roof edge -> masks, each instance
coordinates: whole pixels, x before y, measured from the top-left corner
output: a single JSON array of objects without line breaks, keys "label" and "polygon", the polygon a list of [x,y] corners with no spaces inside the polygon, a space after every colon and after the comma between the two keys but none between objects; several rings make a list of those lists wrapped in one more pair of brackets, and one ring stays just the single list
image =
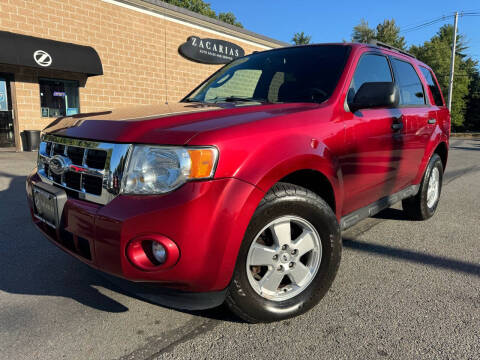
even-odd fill
[{"label": "roof edge", "polygon": [[174,18],[178,20],[188,21],[198,26],[202,26],[218,32],[222,32],[228,35],[237,37],[244,40],[257,43],[261,45],[272,47],[279,47],[290,46],[291,44],[262,35],[224,22],[217,19],[211,18],[177,6],[169,4],[159,0],[115,0],[115,1],[146,10],[152,11],[162,15]]}]

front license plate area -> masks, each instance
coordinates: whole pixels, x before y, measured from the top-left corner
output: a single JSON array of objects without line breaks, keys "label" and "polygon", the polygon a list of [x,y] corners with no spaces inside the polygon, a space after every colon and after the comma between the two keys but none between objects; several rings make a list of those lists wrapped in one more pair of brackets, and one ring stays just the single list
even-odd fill
[{"label": "front license plate area", "polygon": [[54,228],[57,228],[60,224],[63,211],[63,208],[67,198],[65,191],[56,187],[44,183],[40,183],[33,186],[33,205],[35,217],[45,223]]}]

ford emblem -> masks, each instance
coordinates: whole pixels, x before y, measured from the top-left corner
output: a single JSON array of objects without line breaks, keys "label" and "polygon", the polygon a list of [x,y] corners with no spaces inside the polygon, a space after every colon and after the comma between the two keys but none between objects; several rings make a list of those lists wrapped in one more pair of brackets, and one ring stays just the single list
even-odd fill
[{"label": "ford emblem", "polygon": [[71,166],[71,161],[67,158],[63,156],[59,155],[55,155],[50,159],[49,164],[49,168],[51,172],[57,175],[61,175],[68,171],[70,164]]}]

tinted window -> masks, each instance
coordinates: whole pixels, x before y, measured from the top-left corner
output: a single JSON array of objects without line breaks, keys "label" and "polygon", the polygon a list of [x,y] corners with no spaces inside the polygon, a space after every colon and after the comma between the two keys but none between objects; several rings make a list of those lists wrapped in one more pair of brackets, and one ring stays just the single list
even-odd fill
[{"label": "tinted window", "polygon": [[357,91],[365,82],[391,82],[393,81],[389,65],[386,57],[380,55],[368,54],[361,57],[356,68],[354,76],[349,89],[347,102],[352,102]]},{"label": "tinted window", "polygon": [[440,106],[444,106],[440,90],[436,82],[433,77],[432,73],[427,69],[423,67],[420,67],[421,70],[426,80],[428,86],[433,96],[435,105]]},{"label": "tinted window", "polygon": [[78,82],[76,81],[45,79],[39,79],[40,91],[41,113],[41,117],[49,117],[70,116],[79,113],[79,99]]},{"label": "tinted window", "polygon": [[234,61],[222,68],[188,97],[187,101],[215,102],[236,101],[243,99],[256,99],[271,102],[323,102],[331,96],[336,86],[342,72],[350,50],[350,46],[336,45],[323,45],[320,46],[295,47],[256,53]]},{"label": "tinted window", "polygon": [[399,105],[418,105],[425,104],[425,99],[422,84],[415,70],[412,65],[407,62],[395,59],[392,59],[392,66],[394,71],[397,84],[399,89],[400,97]]}]

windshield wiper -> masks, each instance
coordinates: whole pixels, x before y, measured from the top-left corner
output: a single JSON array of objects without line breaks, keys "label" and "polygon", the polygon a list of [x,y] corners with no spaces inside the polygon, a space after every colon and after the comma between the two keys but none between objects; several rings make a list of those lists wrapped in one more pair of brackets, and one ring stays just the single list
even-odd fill
[{"label": "windshield wiper", "polygon": [[197,100],[193,98],[187,98],[181,101],[184,102],[194,102],[203,103],[203,101]]},{"label": "windshield wiper", "polygon": [[268,100],[260,98],[246,97],[229,96],[227,97],[216,97],[210,100],[209,102],[217,103],[220,102],[251,102],[268,103]]}]

